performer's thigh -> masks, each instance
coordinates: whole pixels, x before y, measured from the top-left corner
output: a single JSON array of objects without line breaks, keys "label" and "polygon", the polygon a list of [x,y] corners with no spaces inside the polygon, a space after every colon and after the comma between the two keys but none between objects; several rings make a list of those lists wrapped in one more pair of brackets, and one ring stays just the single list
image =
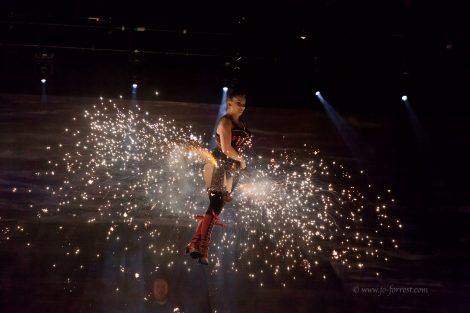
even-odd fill
[{"label": "performer's thigh", "polygon": [[225,180],[224,187],[225,185],[225,190],[230,193],[232,189],[233,182],[233,178],[229,173],[228,171],[225,176]]},{"label": "performer's thigh", "polygon": [[220,167],[214,167],[213,171],[210,185],[210,189],[213,191],[224,192],[225,190],[224,182],[225,178],[225,170],[223,166],[218,166]]},{"label": "performer's thigh", "polygon": [[205,184],[206,189],[207,189],[211,186],[212,182],[212,179],[215,166],[214,165],[210,163],[206,163],[204,166],[203,171],[203,176]]}]

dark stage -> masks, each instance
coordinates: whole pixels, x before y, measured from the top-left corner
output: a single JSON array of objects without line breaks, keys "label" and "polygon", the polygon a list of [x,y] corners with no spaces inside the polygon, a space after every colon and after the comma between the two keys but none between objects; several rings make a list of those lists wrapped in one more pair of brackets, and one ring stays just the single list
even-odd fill
[{"label": "dark stage", "polygon": [[[465,11],[455,3],[400,1],[351,3],[335,1],[299,1],[283,4],[256,2],[205,3],[81,2],[57,5],[51,2],[5,1],[0,7],[0,313],[84,312],[277,313],[330,312],[469,312],[469,226],[470,200],[468,191],[470,122],[466,115],[469,49]],[[213,231],[208,267],[184,254],[197,225],[193,215],[204,214],[209,202],[202,178],[203,164],[217,161],[208,152],[217,118],[224,112],[228,87],[241,86],[246,92],[246,108],[242,119],[252,134],[252,147],[246,151],[247,171],[243,171],[232,202],[227,202]]]},{"label": "dark stage", "polygon": [[[240,267],[237,272],[213,272],[213,265],[205,268],[184,255],[184,248],[192,229],[176,222],[189,220],[172,215],[158,216],[158,212],[134,212],[136,220],[131,223],[99,217],[96,208],[67,207],[60,213],[53,213],[57,200],[44,188],[61,184],[51,176],[36,176],[36,172],[46,171],[51,168],[47,161],[59,159],[62,152],[45,147],[73,144],[76,139],[62,132],[74,118],[100,99],[49,97],[47,107],[42,110],[39,96],[2,95],[2,210],[2,262],[2,312],[140,312],[151,308],[150,284],[153,278],[163,275],[170,281],[172,301],[185,312],[311,312],[396,312],[465,312],[468,287],[466,262],[469,254],[465,249],[468,209],[463,188],[455,185],[454,176],[461,163],[449,151],[458,147],[459,117],[429,116],[424,122],[427,126],[439,122],[440,134],[427,133],[432,139],[428,146],[418,147],[415,139],[398,124],[401,117],[390,118],[384,115],[345,115],[345,119],[351,122],[369,148],[372,158],[367,160],[367,181],[378,184],[377,190],[392,188],[397,200],[388,213],[403,221],[404,226],[395,236],[400,245],[399,249],[384,252],[389,258],[389,262],[369,260],[363,269],[347,269],[336,261],[322,258],[311,276],[299,271],[297,281],[289,281],[285,288],[281,277],[267,277],[262,287],[247,275],[249,267]],[[268,149],[300,149],[305,142],[319,148],[325,159],[339,161],[354,171],[359,163],[345,147],[325,113],[311,110],[251,108],[245,119],[257,135],[256,154],[268,153]],[[181,125],[191,122],[196,132],[210,132],[211,122],[219,106],[207,104],[146,101],[140,104],[155,118],[163,116]],[[162,247],[174,247],[174,251],[160,255],[147,247],[153,244],[159,252]],[[112,224],[116,229],[114,235],[121,238],[117,241],[107,239]],[[297,122],[280,125],[279,120],[286,115]],[[145,235],[152,228],[162,235],[153,239]],[[225,256],[220,261],[229,264],[232,256]],[[235,225],[227,225],[227,232],[234,231]],[[220,240],[220,231],[216,230],[216,240]],[[289,138],[282,138],[282,133],[289,133]],[[92,217],[98,217],[97,221],[89,223]],[[437,163],[449,164],[442,168]],[[229,213],[234,207],[224,209]],[[367,288],[383,288],[375,291]],[[42,212],[49,207],[49,213]]]}]

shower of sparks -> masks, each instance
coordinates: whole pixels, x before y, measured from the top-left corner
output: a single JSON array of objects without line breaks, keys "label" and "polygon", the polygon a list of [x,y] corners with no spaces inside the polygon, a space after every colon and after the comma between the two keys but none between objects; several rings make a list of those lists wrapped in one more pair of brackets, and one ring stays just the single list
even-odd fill
[{"label": "shower of sparks", "polygon": [[[202,185],[198,191],[193,183],[200,180],[201,174],[193,165],[207,162],[216,163],[209,151],[202,146],[201,138],[192,134],[191,126],[184,128],[177,128],[172,121],[165,121],[160,118],[153,123],[148,120],[148,113],[141,113],[140,106],[135,106],[134,110],[119,108],[116,104],[101,102],[100,106],[94,106],[93,112],[85,111],[82,117],[89,122],[89,131],[83,137],[79,129],[73,131],[66,129],[72,136],[77,137],[74,149],[65,153],[63,159],[66,170],[62,186],[51,191],[60,200],[58,209],[79,207],[84,211],[96,211],[97,203],[99,215],[94,217],[90,222],[94,221],[98,218],[121,218],[130,224],[136,217],[175,216],[192,216],[188,209],[196,205],[201,198]],[[55,175],[52,171],[47,174]]]},{"label": "shower of sparks", "polygon": [[[381,254],[382,250],[395,246],[396,239],[385,239],[381,236],[391,228],[402,227],[399,220],[391,221],[386,212],[387,207],[395,201],[389,195],[371,202],[355,187],[351,184],[351,177],[342,167],[334,162],[330,164],[317,157],[318,151],[304,151],[308,156],[305,161],[297,160],[294,153],[283,153],[270,157],[268,162],[255,165],[253,170],[254,174],[250,181],[240,186],[240,194],[233,218],[242,226],[232,235],[224,234],[222,241],[227,251],[233,251],[233,238],[238,237],[239,259],[250,259],[244,264],[254,269],[264,268],[276,275],[282,272],[291,272],[302,267],[308,274],[314,274],[315,270],[311,265],[317,265],[322,261],[329,260],[343,265],[349,268],[362,268],[365,261],[386,260]],[[371,220],[365,221],[365,216]]]},{"label": "shower of sparks", "polygon": [[[362,269],[369,264],[388,260],[384,253],[398,247],[398,241],[388,235],[402,226],[400,221],[389,217],[387,210],[394,202],[390,190],[372,199],[370,190],[361,190],[353,185],[353,179],[340,164],[322,159],[318,151],[306,147],[303,151],[275,152],[250,158],[248,175],[243,175],[240,184],[235,191],[233,204],[227,204],[220,217],[227,226],[215,229],[210,251],[211,269],[214,274],[222,270],[246,273],[249,278],[258,280],[258,285],[263,287],[263,281],[268,275],[296,279],[293,273],[300,271],[328,279],[318,271],[318,264],[327,261],[342,265],[349,269]],[[106,240],[123,240],[114,231],[124,223],[134,230],[140,230],[152,243],[147,248],[157,257],[165,256],[165,263],[158,266],[169,268],[184,260],[187,270],[191,271],[181,253],[183,248],[170,241],[158,242],[162,230],[156,225],[163,222],[174,227],[170,231],[178,232],[187,226],[195,227],[194,214],[204,214],[208,201],[202,178],[202,165],[207,162],[217,165],[200,136],[194,134],[191,126],[177,127],[174,121],[151,117],[137,105],[130,108],[101,99],[100,103],[85,112],[63,131],[74,139],[74,145],[57,144],[63,162],[48,161],[52,167],[50,171],[40,174],[60,176],[61,185],[46,188],[58,201],[57,207],[40,210],[39,215],[66,214],[87,216],[87,222],[108,221],[111,225],[106,234]],[[67,252],[79,254],[80,248]],[[223,255],[231,262],[222,262]]]}]

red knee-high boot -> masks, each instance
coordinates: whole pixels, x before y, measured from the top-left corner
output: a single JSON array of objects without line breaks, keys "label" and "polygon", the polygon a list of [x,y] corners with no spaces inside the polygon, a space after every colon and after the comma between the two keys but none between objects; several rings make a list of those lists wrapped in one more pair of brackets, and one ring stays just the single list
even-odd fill
[{"label": "red knee-high boot", "polygon": [[203,220],[199,221],[194,235],[191,241],[186,247],[186,253],[190,253],[191,258],[196,259],[202,257],[202,252],[201,254],[200,249],[201,231],[202,221]]},{"label": "red knee-high boot", "polygon": [[202,221],[201,230],[201,236],[199,248],[200,248],[201,255],[199,258],[199,263],[203,264],[204,265],[208,265],[208,250],[210,242],[211,235],[214,224],[217,221],[218,217],[214,212],[211,214],[205,214]]}]

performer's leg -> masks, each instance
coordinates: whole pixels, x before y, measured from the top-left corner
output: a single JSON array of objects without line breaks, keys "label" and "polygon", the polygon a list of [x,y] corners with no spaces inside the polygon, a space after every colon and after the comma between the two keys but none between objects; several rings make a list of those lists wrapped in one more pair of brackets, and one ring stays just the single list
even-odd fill
[{"label": "performer's leg", "polygon": [[224,202],[223,199],[223,192],[225,189],[224,182],[225,172],[225,168],[221,167],[215,167],[210,164],[206,164],[203,170],[203,174],[208,192],[210,202],[209,207],[203,218],[198,224],[198,226],[192,240],[187,246],[186,251],[190,254],[192,258],[200,258],[200,263],[208,265],[208,246],[209,246],[212,229],[215,222],[223,207]]},{"label": "performer's leg", "polygon": [[224,198],[224,192],[216,191],[209,189],[209,202],[210,200],[209,206],[206,212],[206,216],[207,215],[215,213],[218,216],[222,210],[222,209],[224,205],[224,201],[223,196]]},{"label": "performer's leg", "polygon": [[215,168],[214,169],[211,182],[211,185],[208,190],[209,199],[210,203],[205,215],[204,216],[202,221],[201,230],[200,251],[202,255],[199,259],[200,264],[208,265],[208,250],[212,232],[213,226],[219,215],[223,207],[224,203],[223,197],[225,189],[224,182],[225,184],[225,175],[226,171],[224,167],[220,166]]},{"label": "performer's leg", "polygon": [[232,175],[229,173],[227,173],[225,179],[225,184],[224,182],[225,188],[226,193],[230,193],[232,189],[233,179]]},{"label": "performer's leg", "polygon": [[230,179],[231,181],[230,188],[228,189],[227,190],[230,195],[235,189],[238,184],[240,178],[240,174],[237,172],[230,172]]},{"label": "performer's leg", "polygon": [[224,203],[224,196],[223,192],[217,191],[209,190],[209,198],[210,202],[209,207],[204,216],[202,221],[201,228],[200,250],[201,255],[199,261],[201,264],[208,265],[208,250],[210,242],[212,230],[215,223],[223,207]]},{"label": "performer's leg", "polygon": [[199,221],[194,235],[191,241],[187,246],[186,249],[186,253],[190,253],[191,258],[196,259],[201,257],[202,255],[200,251],[200,246],[199,248],[201,237],[201,231],[202,221]]},{"label": "performer's leg", "polygon": [[201,229],[200,251],[201,255],[199,258],[199,263],[200,263],[204,265],[208,265],[209,261],[208,260],[208,252],[211,236],[212,230],[215,222],[217,218],[217,215],[213,210],[211,214],[205,214],[202,220]]},{"label": "performer's leg", "polygon": [[240,174],[239,173],[235,167],[232,167],[232,169],[226,173],[226,178],[227,176],[226,183],[226,190],[224,194],[224,201],[227,202],[231,202],[233,198],[232,199],[231,193],[233,192],[237,185],[239,181]]},{"label": "performer's leg", "polygon": [[[213,164],[209,163],[205,163],[203,170],[203,176],[205,184],[206,190],[209,190],[211,186],[213,190],[220,190],[228,193],[229,194],[233,191],[238,183],[239,178],[239,174],[237,170],[237,164],[235,163],[227,166],[221,165],[216,172],[213,171],[217,168]],[[221,169],[223,169],[223,177],[222,174]]]},{"label": "performer's leg", "polygon": [[[195,259],[199,258],[203,255],[200,250],[201,232],[201,227],[203,222],[204,221],[200,220],[197,225],[196,230],[191,241],[186,247],[186,253],[189,253],[191,257]],[[209,189],[212,183],[212,179],[214,172],[215,166],[209,163],[205,163],[203,170],[203,176],[205,184],[207,190]]]},{"label": "performer's leg", "polygon": [[211,186],[212,182],[212,178],[215,166],[214,165],[210,163],[206,163],[204,166],[203,171],[203,175],[206,191]]}]

